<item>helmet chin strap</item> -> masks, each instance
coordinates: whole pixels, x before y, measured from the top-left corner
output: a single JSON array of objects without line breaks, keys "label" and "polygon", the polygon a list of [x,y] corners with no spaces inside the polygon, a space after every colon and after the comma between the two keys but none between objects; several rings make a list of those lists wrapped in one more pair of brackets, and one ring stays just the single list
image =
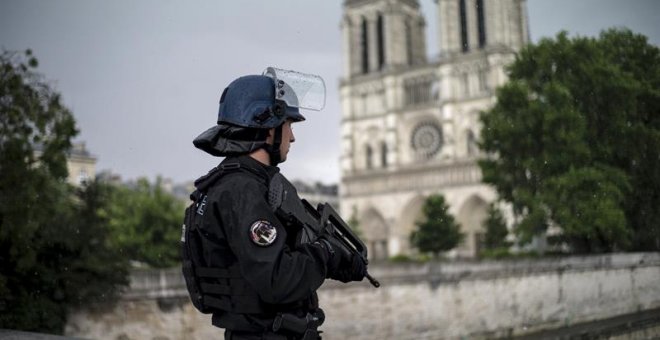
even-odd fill
[{"label": "helmet chin strap", "polygon": [[268,152],[270,159],[270,165],[275,166],[282,161],[281,156],[280,148],[282,140],[282,130],[283,124],[282,124],[275,128],[275,133],[272,145],[267,145],[264,149]]}]

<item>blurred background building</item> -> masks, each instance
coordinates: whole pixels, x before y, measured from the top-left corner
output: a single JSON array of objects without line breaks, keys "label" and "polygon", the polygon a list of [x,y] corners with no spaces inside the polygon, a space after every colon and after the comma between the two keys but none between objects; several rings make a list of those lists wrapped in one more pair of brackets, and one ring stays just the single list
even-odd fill
[{"label": "blurred background building", "polygon": [[76,143],[73,143],[72,147],[67,156],[68,180],[71,184],[78,186],[89,180],[93,180],[96,175],[96,163],[97,159],[87,150],[85,142],[80,142]]},{"label": "blurred background building", "polygon": [[342,116],[341,131],[341,175],[340,196],[342,213],[357,211],[357,217],[373,259],[384,259],[394,255],[410,253],[409,237],[421,215],[421,208],[427,195],[442,193],[466,236],[464,242],[452,255],[472,258],[479,251],[482,226],[489,204],[497,196],[493,189],[481,183],[481,172],[476,162],[479,157],[477,143],[480,133],[479,112],[489,108],[495,101],[495,88],[507,81],[505,66],[513,61],[515,52],[529,41],[525,0],[436,0],[439,34],[439,55],[431,61],[427,58],[425,32],[426,23],[417,0],[345,0],[343,7],[342,31],[343,47],[343,75],[340,86]]},{"label": "blurred background building", "polygon": [[315,207],[319,204],[328,203],[334,207],[339,207],[338,185],[332,184],[327,185],[319,182],[311,182],[299,180],[293,180],[292,183],[296,189],[300,197],[308,201],[311,205]]},{"label": "blurred background building", "polygon": [[[67,181],[71,184],[77,186],[82,185],[85,181],[92,180],[96,177],[96,166],[97,158],[94,156],[87,150],[85,142],[74,142],[67,154],[66,160],[67,164],[68,176]],[[43,149],[43,145],[39,144],[34,146],[34,153],[36,158],[42,157]]]}]

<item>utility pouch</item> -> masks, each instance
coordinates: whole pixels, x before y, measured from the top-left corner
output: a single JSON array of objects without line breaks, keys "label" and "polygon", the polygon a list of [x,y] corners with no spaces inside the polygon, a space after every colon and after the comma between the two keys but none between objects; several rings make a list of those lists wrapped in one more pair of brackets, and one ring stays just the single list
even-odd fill
[{"label": "utility pouch", "polygon": [[193,306],[201,312],[206,314],[211,312],[210,308],[204,305],[204,301],[199,278],[195,269],[200,267],[200,262],[202,258],[201,242],[198,228],[201,215],[199,214],[205,207],[205,194],[203,200],[199,200],[199,192],[191,194],[191,198],[196,197],[193,202],[186,208],[185,212],[184,223],[182,227],[181,247],[182,265],[182,271]]}]

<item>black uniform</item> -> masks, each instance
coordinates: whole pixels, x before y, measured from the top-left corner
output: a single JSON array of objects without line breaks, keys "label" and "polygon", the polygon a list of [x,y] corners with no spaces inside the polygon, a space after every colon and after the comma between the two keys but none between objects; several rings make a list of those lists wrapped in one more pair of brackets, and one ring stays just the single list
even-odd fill
[{"label": "black uniform", "polygon": [[226,159],[220,164],[227,169],[217,182],[208,189],[205,211],[201,225],[204,259],[208,267],[228,269],[226,290],[218,289],[227,296],[229,307],[213,312],[212,322],[215,326],[227,329],[226,338],[249,338],[266,334],[265,338],[280,338],[272,332],[273,321],[279,313],[288,313],[303,317],[309,313],[323,315],[319,307],[316,292],[327,276],[327,263],[331,253],[320,243],[304,244],[294,248],[298,228],[282,224],[268,205],[267,197],[269,179],[280,170],[276,167],[265,165],[247,155]]}]

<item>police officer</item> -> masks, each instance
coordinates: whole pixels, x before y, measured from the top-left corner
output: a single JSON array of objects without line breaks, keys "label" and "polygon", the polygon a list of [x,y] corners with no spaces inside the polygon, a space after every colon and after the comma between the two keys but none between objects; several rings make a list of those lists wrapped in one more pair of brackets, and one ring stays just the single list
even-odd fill
[{"label": "police officer", "polygon": [[318,109],[321,96],[324,104],[325,89],[321,77],[288,71],[268,68],[264,75],[249,75],[233,80],[221,95],[217,124],[197,137],[193,142],[196,147],[212,155],[226,157],[218,166],[196,181],[197,195],[204,194],[203,204],[198,204],[201,256],[204,268],[197,268],[195,275],[201,286],[200,300],[212,314],[212,324],[225,329],[225,339],[321,339],[316,329],[324,320],[323,311],[319,308],[316,291],[327,277],[345,282],[362,280],[366,272],[366,265],[335,239],[321,236],[313,242],[301,244],[295,242],[300,228],[279,219],[268,204],[268,181],[279,172],[277,165],[287,159],[291,145],[295,140],[292,124],[306,119],[300,113],[300,108]]}]

